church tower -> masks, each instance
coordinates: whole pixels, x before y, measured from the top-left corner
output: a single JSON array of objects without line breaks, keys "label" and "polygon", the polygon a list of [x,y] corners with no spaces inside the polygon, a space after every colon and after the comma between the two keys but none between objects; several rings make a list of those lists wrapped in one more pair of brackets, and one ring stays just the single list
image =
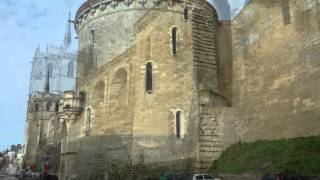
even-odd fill
[{"label": "church tower", "polygon": [[69,13],[65,35],[64,35],[62,44],[59,46],[51,45],[47,45],[46,49],[43,52],[40,47],[37,48],[32,62],[32,69],[30,81],[29,94],[32,94],[36,92],[45,92],[46,89],[47,75],[49,72],[50,88],[50,93],[63,95],[61,94],[65,91],[75,90],[76,78],[76,68],[77,64],[76,59],[76,52],[72,50],[72,43],[71,18],[71,14]]},{"label": "church tower", "polygon": [[54,172],[59,171],[61,139],[61,131],[59,119],[57,119],[57,116],[59,108],[59,101],[64,91],[68,91],[75,90],[76,76],[76,52],[71,49],[71,14],[69,14],[66,31],[63,40],[63,42],[60,46],[48,45],[43,52],[40,47],[36,48],[32,64],[32,70],[30,80],[29,97],[27,117],[26,140],[26,148],[25,161],[28,167],[40,167],[40,165],[45,163],[42,157],[50,157],[50,164]]}]

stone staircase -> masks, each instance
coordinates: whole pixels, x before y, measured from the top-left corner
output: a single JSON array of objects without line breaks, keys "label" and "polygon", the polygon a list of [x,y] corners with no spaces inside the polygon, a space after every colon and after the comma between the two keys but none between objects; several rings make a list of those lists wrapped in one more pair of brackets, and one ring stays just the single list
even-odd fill
[{"label": "stone staircase", "polygon": [[211,165],[212,165],[213,161],[219,157],[223,150],[223,147],[220,135],[219,123],[215,114],[206,114],[205,116],[204,114],[200,120],[200,122],[199,149],[198,165],[197,168],[199,172],[206,172]]}]

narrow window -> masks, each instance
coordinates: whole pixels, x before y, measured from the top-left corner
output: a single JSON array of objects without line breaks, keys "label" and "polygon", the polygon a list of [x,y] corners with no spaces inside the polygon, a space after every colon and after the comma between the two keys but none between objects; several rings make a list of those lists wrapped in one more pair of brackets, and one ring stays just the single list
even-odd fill
[{"label": "narrow window", "polygon": [[36,112],[40,110],[39,104],[37,104],[39,103],[35,104],[35,110]]},{"label": "narrow window", "polygon": [[181,111],[177,111],[176,114],[176,136],[177,138],[181,138]]},{"label": "narrow window", "polygon": [[51,103],[49,101],[46,106],[46,111],[50,111],[51,109]]},{"label": "narrow window", "polygon": [[54,77],[53,76],[53,64],[51,63],[49,64],[48,65],[48,73],[50,78]]},{"label": "narrow window", "polygon": [[176,46],[177,42],[177,28],[175,27],[173,28],[172,29],[172,54],[175,55],[177,54],[177,46],[176,48],[177,44]]},{"label": "narrow window", "polygon": [[55,111],[58,112],[59,110],[59,104],[57,102],[55,106]]},{"label": "narrow window", "polygon": [[91,45],[93,49],[95,42],[95,30],[91,30],[90,33],[91,31]]},{"label": "narrow window", "polygon": [[71,62],[69,62],[68,67],[68,71],[67,76],[71,78],[73,78],[74,70],[74,64],[71,60]]},{"label": "narrow window", "polygon": [[152,64],[150,61],[148,64],[147,62],[146,69],[146,89],[147,93],[151,94],[153,89],[153,75]]},{"label": "narrow window", "polygon": [[187,22],[188,18],[188,9],[186,7],[184,10],[184,20],[186,20]]},{"label": "narrow window", "polygon": [[289,0],[282,0],[282,5],[283,21],[285,25],[287,25],[291,23],[290,7]]},{"label": "narrow window", "polygon": [[91,110],[92,109],[88,108],[86,114],[86,120],[85,135],[87,136],[91,135],[90,134],[91,118]]},{"label": "narrow window", "polygon": [[94,50],[95,38],[95,34],[94,30],[92,30],[90,31],[91,41],[89,45],[89,55],[92,62],[94,59],[94,54],[95,54]]},{"label": "narrow window", "polygon": [[91,36],[92,42],[94,42],[94,38],[95,32],[94,30],[89,31],[91,32]]}]

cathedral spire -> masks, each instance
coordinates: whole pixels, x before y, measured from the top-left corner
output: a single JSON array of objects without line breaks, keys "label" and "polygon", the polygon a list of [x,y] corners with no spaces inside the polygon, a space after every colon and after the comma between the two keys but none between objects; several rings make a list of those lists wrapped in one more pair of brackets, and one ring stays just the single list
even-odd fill
[{"label": "cathedral spire", "polygon": [[64,46],[65,49],[66,47],[66,49],[70,47],[71,45],[72,34],[71,33],[71,21],[72,23],[71,18],[71,12],[69,12],[69,15],[67,24],[67,28],[65,33],[63,42]]},{"label": "cathedral spire", "polygon": [[34,57],[36,57],[40,56],[41,53],[40,46],[38,46],[35,51],[35,53]]}]

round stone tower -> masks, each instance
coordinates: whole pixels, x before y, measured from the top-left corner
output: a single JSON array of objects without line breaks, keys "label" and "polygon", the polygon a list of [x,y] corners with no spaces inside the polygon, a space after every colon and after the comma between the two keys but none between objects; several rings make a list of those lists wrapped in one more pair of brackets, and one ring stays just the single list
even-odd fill
[{"label": "round stone tower", "polygon": [[[156,16],[166,16],[176,22],[185,22],[184,28],[191,28],[192,33],[192,37],[183,37],[185,29],[177,29],[182,33],[178,34],[183,42],[192,39],[191,43],[195,66],[197,66],[198,72],[197,78],[200,89],[209,89],[213,91],[217,91],[217,66],[218,62],[216,58],[216,31],[218,23],[218,18],[215,10],[206,0],[119,0],[88,0],[80,7],[76,15],[76,27],[79,38],[79,70],[78,77],[80,81],[93,72],[133,46],[137,37],[139,29],[139,24],[153,21],[153,23],[162,23],[151,20],[160,18]],[[180,46],[178,48],[185,48]]]},{"label": "round stone tower", "polygon": [[[67,127],[68,141],[62,160],[61,167],[63,176],[77,175],[77,179],[91,179],[90,174],[101,177],[107,172],[108,176],[115,177],[119,175],[118,179],[144,174],[146,169],[153,169],[147,172],[157,172],[175,169],[178,171],[198,168],[201,160],[199,147],[201,119],[205,112],[203,106],[213,106],[218,95],[218,68],[216,34],[218,26],[218,18],[215,10],[206,0],[127,0],[123,1],[115,0],[89,0],[82,5],[77,13],[75,21],[79,39],[77,90],[84,97],[82,114]],[[217,152],[210,148],[209,152]]]}]

